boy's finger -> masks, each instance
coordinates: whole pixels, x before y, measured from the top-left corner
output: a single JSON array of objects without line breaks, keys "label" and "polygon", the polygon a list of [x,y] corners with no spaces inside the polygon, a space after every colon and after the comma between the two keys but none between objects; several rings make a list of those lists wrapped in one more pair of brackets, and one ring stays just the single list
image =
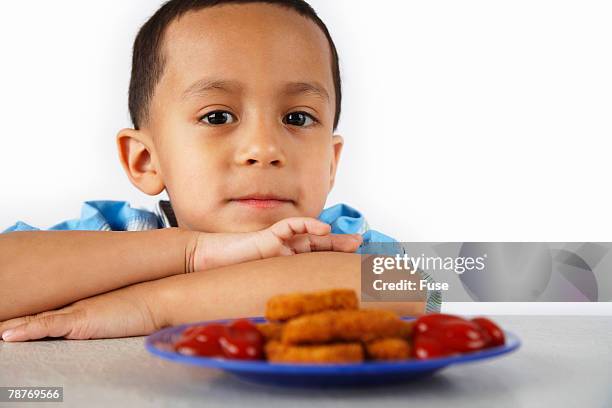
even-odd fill
[{"label": "boy's finger", "polygon": [[29,315],[21,317],[15,318],[1,322],[0,323],[0,338],[3,332],[7,330],[29,322],[38,318],[52,314],[59,314],[58,310],[51,310],[53,311],[48,311],[33,315]]},{"label": "boy's finger", "polygon": [[355,252],[364,240],[360,234],[330,234],[329,239],[331,242],[331,251],[348,252]]},{"label": "boy's finger", "polygon": [[361,235],[357,234],[330,234],[325,236],[307,235],[310,242],[310,251],[325,251],[348,252],[354,252],[358,248],[362,241]]},{"label": "boy's finger", "polygon": [[315,249],[312,249],[313,245],[310,238],[311,236],[307,234],[301,234],[294,237],[288,242],[288,246],[293,249],[294,253],[308,253],[313,251]]},{"label": "boy's finger", "polygon": [[283,240],[287,240],[296,235],[306,233],[320,236],[328,234],[331,230],[331,226],[317,219],[305,217],[292,217],[280,221],[272,225],[269,229],[275,235]]},{"label": "boy's finger", "polygon": [[3,332],[1,337],[5,341],[24,341],[38,339],[46,337],[61,337],[65,336],[71,332],[74,326],[75,320],[74,314],[70,313],[52,314],[40,317],[31,321],[12,328]]},{"label": "boy's finger", "polygon": [[25,323],[25,318],[27,317],[18,317],[20,318],[16,318],[0,322],[0,337],[4,331],[17,326],[21,324]]}]

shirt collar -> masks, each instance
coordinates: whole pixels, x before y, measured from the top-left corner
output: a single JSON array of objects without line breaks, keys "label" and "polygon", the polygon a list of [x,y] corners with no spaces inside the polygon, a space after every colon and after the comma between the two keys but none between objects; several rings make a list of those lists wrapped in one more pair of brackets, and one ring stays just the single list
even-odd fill
[{"label": "shirt collar", "polygon": [[163,228],[178,227],[175,215],[173,209],[169,200],[159,200],[157,206],[157,212]]}]

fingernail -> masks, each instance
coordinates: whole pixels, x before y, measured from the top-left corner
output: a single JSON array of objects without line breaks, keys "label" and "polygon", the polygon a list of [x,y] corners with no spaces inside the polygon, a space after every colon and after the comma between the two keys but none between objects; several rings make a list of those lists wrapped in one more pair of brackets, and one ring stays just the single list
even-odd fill
[{"label": "fingernail", "polygon": [[13,340],[11,339],[15,337],[15,330],[11,329],[7,330],[2,333],[2,338],[4,341],[8,341]]}]

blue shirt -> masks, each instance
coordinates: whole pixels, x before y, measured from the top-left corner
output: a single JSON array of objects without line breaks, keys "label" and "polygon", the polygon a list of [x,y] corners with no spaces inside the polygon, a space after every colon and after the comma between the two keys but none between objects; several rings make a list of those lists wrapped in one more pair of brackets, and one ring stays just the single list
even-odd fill
[{"label": "blue shirt", "polygon": [[[64,221],[52,226],[47,230],[86,230],[109,231],[140,231],[171,227],[176,227],[176,219],[169,201],[165,200],[159,200],[155,211],[131,207],[128,202],[122,201],[98,200],[100,201],[85,201],[82,207],[80,217]],[[377,242],[397,242],[396,240],[382,233],[370,228],[363,215],[355,209],[345,204],[337,204],[323,210],[317,219],[331,225],[331,232],[337,234],[349,234],[358,233],[362,235],[364,243]],[[439,312],[441,305],[441,293],[437,291],[431,291],[427,293],[426,312]],[[6,233],[16,231],[30,231],[39,229],[19,220],[17,223],[2,232]],[[423,279],[432,280],[427,274],[423,274]],[[356,252],[361,254],[361,246]]]}]

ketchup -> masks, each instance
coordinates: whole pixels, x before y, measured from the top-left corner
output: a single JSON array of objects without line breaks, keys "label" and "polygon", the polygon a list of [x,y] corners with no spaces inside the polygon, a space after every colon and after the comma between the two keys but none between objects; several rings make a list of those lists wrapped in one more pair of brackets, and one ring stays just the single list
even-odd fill
[{"label": "ketchup", "polygon": [[458,316],[446,314],[428,314],[420,317],[415,321],[414,340],[414,357],[421,359],[448,356],[465,352],[469,352],[502,345],[505,343],[503,331],[489,319],[481,317],[468,320]]},{"label": "ketchup", "polygon": [[214,323],[206,325],[191,326],[184,331],[179,339],[174,345],[175,350],[182,354],[209,357],[222,357],[234,359],[253,360],[258,360],[263,359],[264,355],[263,349],[264,343],[264,338],[255,325],[246,319],[242,319],[233,322],[228,325]]}]

